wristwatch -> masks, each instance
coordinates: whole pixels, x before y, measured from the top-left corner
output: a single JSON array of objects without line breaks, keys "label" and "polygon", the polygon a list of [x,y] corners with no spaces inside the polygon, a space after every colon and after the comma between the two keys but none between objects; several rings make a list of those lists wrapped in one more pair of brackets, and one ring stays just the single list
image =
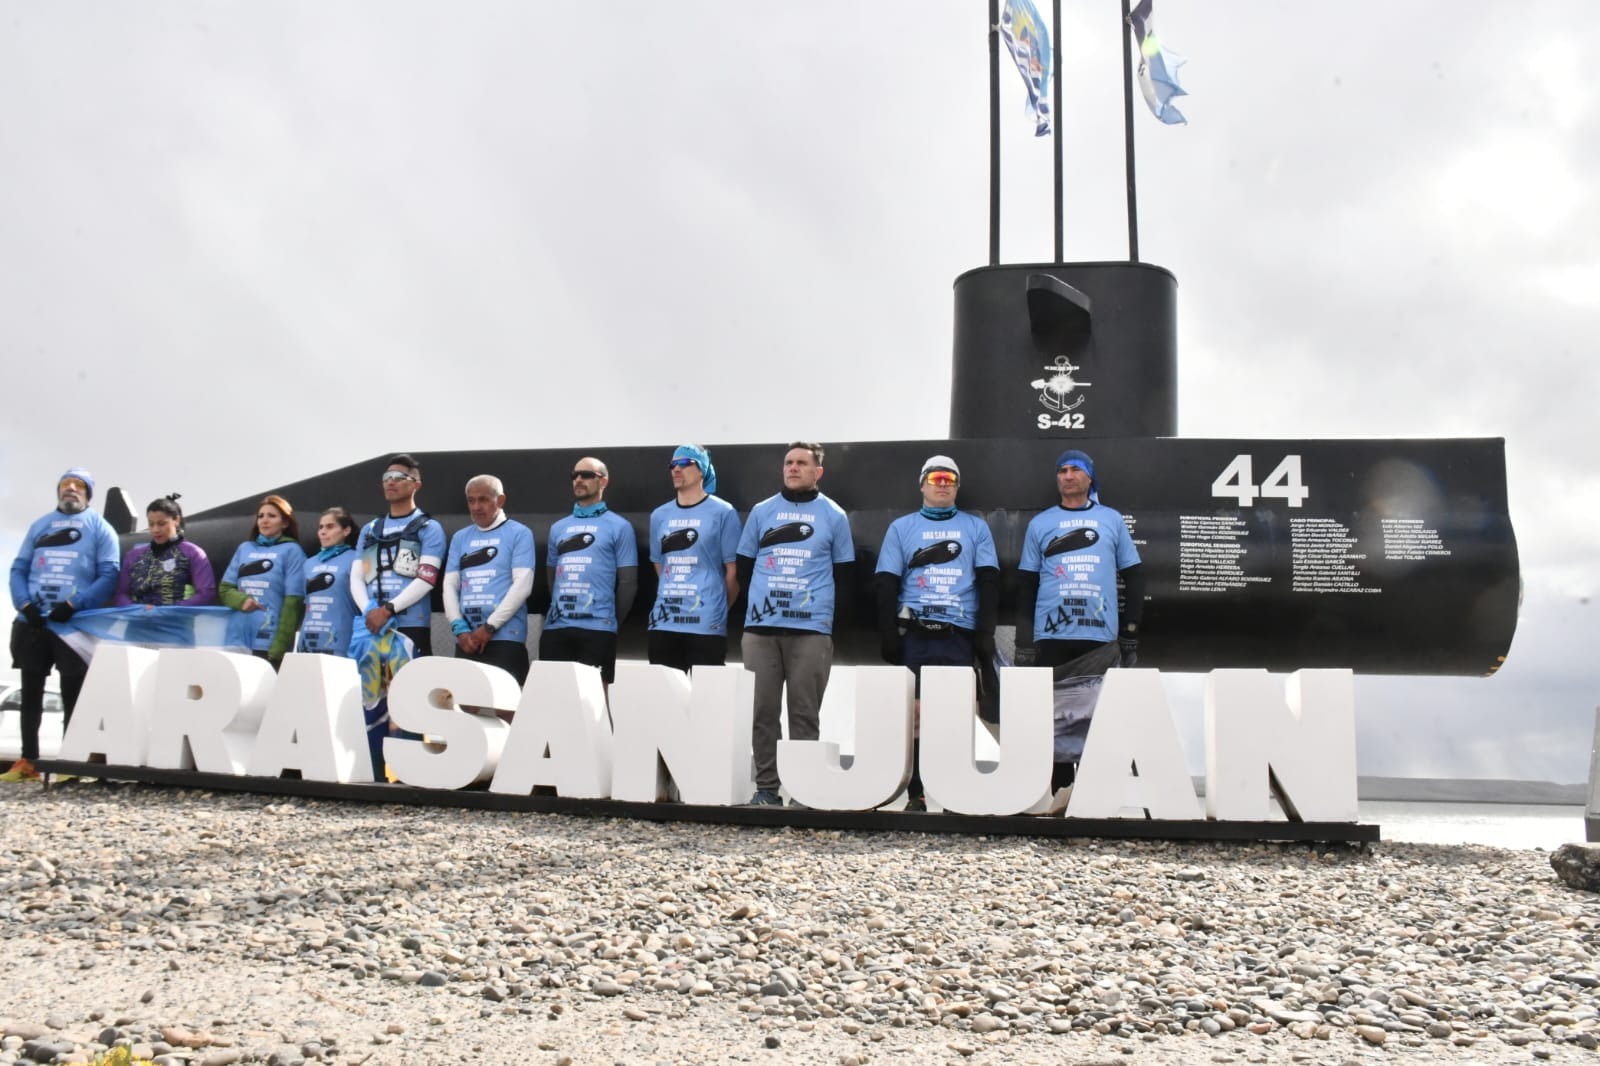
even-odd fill
[{"label": "wristwatch", "polygon": [[379,606],[393,615],[398,613],[392,600],[385,600]]},{"label": "wristwatch", "polygon": [[485,622],[484,627],[491,637],[497,634],[499,627],[491,623]]}]

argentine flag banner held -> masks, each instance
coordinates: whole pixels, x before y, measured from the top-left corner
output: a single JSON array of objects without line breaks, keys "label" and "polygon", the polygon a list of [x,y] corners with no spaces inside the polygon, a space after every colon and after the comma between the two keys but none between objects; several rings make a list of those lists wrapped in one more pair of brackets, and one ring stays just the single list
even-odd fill
[{"label": "argentine flag banner held", "polygon": [[1006,0],[1001,16],[1000,33],[1025,83],[1028,95],[1027,114],[1036,124],[1036,136],[1047,136],[1051,131],[1050,89],[1053,57],[1048,29],[1030,0]]},{"label": "argentine flag banner held", "polygon": [[85,660],[89,660],[100,643],[110,642],[151,647],[210,648],[249,653],[261,621],[261,616],[224,607],[130,606],[79,611],[66,622],[50,622],[50,627]]}]

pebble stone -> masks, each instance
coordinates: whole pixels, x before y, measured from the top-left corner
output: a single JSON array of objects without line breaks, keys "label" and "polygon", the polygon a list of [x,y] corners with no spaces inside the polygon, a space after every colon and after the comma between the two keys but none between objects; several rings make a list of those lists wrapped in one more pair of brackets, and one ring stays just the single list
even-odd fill
[{"label": "pebble stone", "polygon": [[1591,894],[1562,885],[1543,852],[1389,844],[1366,847],[1030,839],[716,826],[340,803],[125,785],[0,786],[0,939],[12,964],[0,971],[0,1064],[93,1060],[118,1045],[148,1060],[192,1065],[435,1062],[588,1064],[730,1061],[1053,1063],[1102,1062],[1374,1063],[1593,1062],[1600,1047],[1600,913]]}]

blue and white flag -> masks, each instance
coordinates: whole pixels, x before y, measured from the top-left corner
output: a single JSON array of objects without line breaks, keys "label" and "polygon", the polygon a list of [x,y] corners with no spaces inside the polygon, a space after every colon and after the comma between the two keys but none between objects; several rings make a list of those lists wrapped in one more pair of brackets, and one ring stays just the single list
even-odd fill
[{"label": "blue and white flag", "polygon": [[1130,21],[1139,50],[1140,60],[1137,74],[1142,92],[1151,111],[1162,122],[1168,124],[1186,124],[1186,119],[1172,102],[1175,97],[1187,95],[1178,80],[1178,70],[1187,60],[1183,57],[1169,51],[1162,47],[1154,29],[1152,17],[1152,0],[1141,0],[1130,12]]},{"label": "blue and white flag", "polygon": [[213,648],[249,654],[260,621],[260,616],[223,607],[135,606],[84,610],[76,613],[66,622],[49,622],[50,628],[87,661],[101,642],[129,644],[153,648]]},{"label": "blue and white flag", "polygon": [[1001,16],[1000,33],[1026,85],[1028,97],[1026,114],[1036,123],[1036,136],[1047,136],[1051,131],[1050,91],[1053,56],[1048,28],[1040,17],[1031,0],[1006,0]]}]

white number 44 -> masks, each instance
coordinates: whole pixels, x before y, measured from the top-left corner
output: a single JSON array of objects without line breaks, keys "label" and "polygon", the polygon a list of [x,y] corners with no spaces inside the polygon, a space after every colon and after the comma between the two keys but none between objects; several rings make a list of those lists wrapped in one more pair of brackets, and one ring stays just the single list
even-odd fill
[{"label": "white number 44", "polygon": [[1311,493],[1302,480],[1301,455],[1287,454],[1259,486],[1253,482],[1253,457],[1248,454],[1236,455],[1212,483],[1211,490],[1214,497],[1233,499],[1242,507],[1252,506],[1255,499],[1284,499],[1289,507],[1298,508]]}]

